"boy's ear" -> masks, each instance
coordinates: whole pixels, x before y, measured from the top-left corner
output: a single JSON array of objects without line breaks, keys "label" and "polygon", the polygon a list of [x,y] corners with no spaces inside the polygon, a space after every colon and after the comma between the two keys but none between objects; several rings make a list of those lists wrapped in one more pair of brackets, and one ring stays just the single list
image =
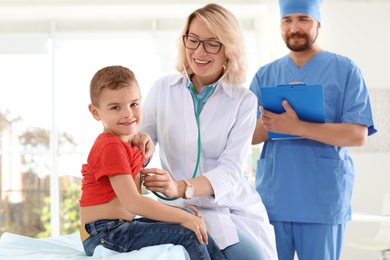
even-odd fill
[{"label": "boy's ear", "polygon": [[90,112],[95,119],[95,120],[100,121],[99,111],[98,111],[96,107],[91,104],[89,104],[88,107]]}]

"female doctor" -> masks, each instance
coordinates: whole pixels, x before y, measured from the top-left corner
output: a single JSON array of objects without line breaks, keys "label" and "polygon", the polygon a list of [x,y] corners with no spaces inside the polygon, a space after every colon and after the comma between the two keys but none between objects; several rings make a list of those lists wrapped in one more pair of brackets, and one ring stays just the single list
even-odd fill
[{"label": "female doctor", "polygon": [[145,187],[156,194],[162,202],[181,207],[188,205],[195,206],[194,210],[204,218],[209,232],[227,259],[277,259],[273,226],[270,225],[265,208],[258,194],[250,184],[245,171],[248,151],[256,122],[257,104],[255,95],[241,85],[245,80],[243,35],[239,24],[231,12],[216,4],[209,4],[190,14],[178,42],[178,55],[177,70],[182,73],[163,77],[155,82],[143,105],[144,120],[139,130],[148,133],[155,144],[159,144],[161,165],[164,170],[147,168],[142,170]]}]

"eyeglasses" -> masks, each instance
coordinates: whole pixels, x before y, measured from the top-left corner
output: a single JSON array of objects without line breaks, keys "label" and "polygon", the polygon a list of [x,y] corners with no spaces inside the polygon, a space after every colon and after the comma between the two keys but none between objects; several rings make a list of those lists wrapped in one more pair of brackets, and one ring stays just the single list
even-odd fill
[{"label": "eyeglasses", "polygon": [[217,54],[219,53],[221,49],[223,44],[221,42],[214,40],[205,40],[203,41],[193,36],[187,35],[183,35],[183,42],[185,47],[191,50],[196,50],[202,42],[204,50],[208,53],[213,54]]}]

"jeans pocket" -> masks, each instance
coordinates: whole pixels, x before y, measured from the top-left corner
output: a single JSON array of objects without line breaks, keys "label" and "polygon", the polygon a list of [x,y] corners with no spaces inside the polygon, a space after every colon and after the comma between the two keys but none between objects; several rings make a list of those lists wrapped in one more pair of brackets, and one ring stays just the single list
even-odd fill
[{"label": "jeans pocket", "polygon": [[103,237],[107,234],[105,233],[100,233],[96,236],[91,236],[88,238],[82,243],[83,245],[84,250],[88,256],[92,256],[97,245],[101,244],[102,237]]},{"label": "jeans pocket", "polygon": [[106,222],[105,227],[109,233],[115,230],[123,225],[123,224],[128,223],[128,221],[122,220],[114,220]]}]

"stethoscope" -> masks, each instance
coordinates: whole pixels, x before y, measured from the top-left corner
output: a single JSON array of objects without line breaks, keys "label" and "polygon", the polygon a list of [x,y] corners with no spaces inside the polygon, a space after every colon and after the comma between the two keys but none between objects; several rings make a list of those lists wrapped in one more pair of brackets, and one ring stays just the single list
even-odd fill
[{"label": "stethoscope", "polygon": [[[195,178],[196,175],[198,170],[200,161],[201,153],[201,141],[200,120],[199,120],[201,109],[201,104],[209,95],[212,90],[219,84],[226,74],[226,71],[224,74],[215,84],[209,86],[208,90],[200,97],[196,94],[195,88],[185,68],[184,67],[184,72],[188,80],[191,94],[195,102],[197,102],[196,106],[195,107],[195,115],[197,127],[198,136],[197,145],[197,157],[195,166],[194,171],[191,178]],[[177,200],[179,198],[168,198],[161,195],[156,192],[153,191],[153,194],[159,198],[164,200],[169,201]]]}]

